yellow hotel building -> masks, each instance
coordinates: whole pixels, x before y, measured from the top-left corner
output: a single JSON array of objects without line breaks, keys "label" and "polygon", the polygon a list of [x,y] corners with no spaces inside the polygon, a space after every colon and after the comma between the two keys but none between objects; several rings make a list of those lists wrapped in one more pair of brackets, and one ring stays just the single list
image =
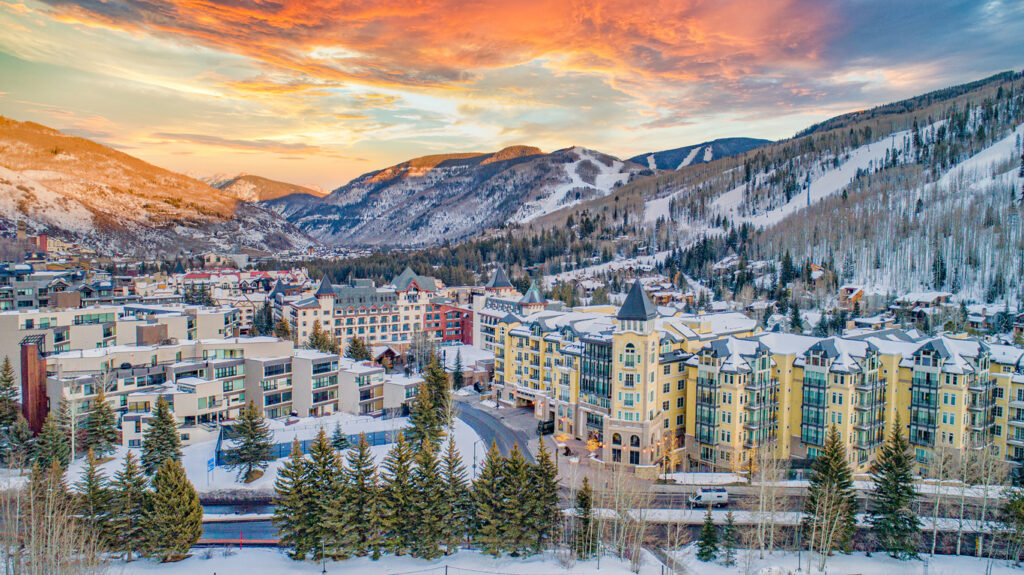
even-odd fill
[{"label": "yellow hotel building", "polygon": [[984,447],[1014,463],[1024,461],[1024,349],[957,336],[924,337],[894,329],[856,331],[845,337],[819,337],[759,331],[755,320],[734,312],[695,315],[655,309],[639,282],[635,282],[621,307],[605,306],[507,316],[497,323],[495,350],[495,398],[505,405],[532,406],[536,419],[553,421],[557,433],[591,443],[597,459],[650,476],[666,471],[742,471],[749,468],[754,450],[768,445],[779,458],[813,459],[829,427],[835,424],[845,442],[855,472],[866,472],[897,415],[925,474],[933,450],[941,446],[957,449]]}]

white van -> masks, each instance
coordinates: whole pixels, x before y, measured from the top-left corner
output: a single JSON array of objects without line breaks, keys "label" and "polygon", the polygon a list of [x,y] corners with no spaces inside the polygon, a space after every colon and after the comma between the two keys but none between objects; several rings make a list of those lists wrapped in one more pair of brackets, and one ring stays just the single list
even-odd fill
[{"label": "white van", "polygon": [[720,487],[718,488],[701,488],[689,498],[691,507],[705,507],[709,506],[716,507],[728,505],[728,493],[726,489]]}]

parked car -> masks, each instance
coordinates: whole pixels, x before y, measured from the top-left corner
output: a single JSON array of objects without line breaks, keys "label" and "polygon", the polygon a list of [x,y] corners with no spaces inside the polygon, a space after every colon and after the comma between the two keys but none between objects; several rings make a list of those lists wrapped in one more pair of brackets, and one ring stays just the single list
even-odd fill
[{"label": "parked car", "polygon": [[691,507],[705,507],[709,506],[714,507],[726,506],[728,503],[728,493],[726,489],[720,487],[718,488],[701,488],[689,498]]}]

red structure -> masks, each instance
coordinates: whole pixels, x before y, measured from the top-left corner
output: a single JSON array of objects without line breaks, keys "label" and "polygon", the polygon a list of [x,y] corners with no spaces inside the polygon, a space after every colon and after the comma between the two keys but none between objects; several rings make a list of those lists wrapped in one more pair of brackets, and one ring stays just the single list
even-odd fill
[{"label": "red structure", "polygon": [[471,310],[444,303],[430,303],[425,307],[424,322],[424,331],[431,332],[440,342],[457,342],[465,344],[472,344],[473,330],[473,314]]},{"label": "red structure", "polygon": [[40,433],[48,410],[48,400],[46,392],[46,379],[45,340],[43,335],[32,335],[24,338],[20,344],[21,377],[22,387],[22,410],[30,429],[35,433]]}]

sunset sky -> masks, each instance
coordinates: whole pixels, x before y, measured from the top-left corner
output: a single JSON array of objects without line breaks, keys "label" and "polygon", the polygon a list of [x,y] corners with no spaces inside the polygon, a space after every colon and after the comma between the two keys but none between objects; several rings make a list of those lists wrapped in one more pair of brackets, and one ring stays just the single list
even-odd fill
[{"label": "sunset sky", "polygon": [[1024,66],[1024,1],[984,2],[830,0],[668,1],[614,0],[513,1],[259,0],[0,0],[0,115],[42,123],[108,144],[161,166],[197,175],[244,172],[331,189],[360,174],[420,155],[459,151],[490,151],[514,144],[536,145],[547,151],[572,145],[587,146],[622,157],[729,136],[782,138],[827,117]]}]

